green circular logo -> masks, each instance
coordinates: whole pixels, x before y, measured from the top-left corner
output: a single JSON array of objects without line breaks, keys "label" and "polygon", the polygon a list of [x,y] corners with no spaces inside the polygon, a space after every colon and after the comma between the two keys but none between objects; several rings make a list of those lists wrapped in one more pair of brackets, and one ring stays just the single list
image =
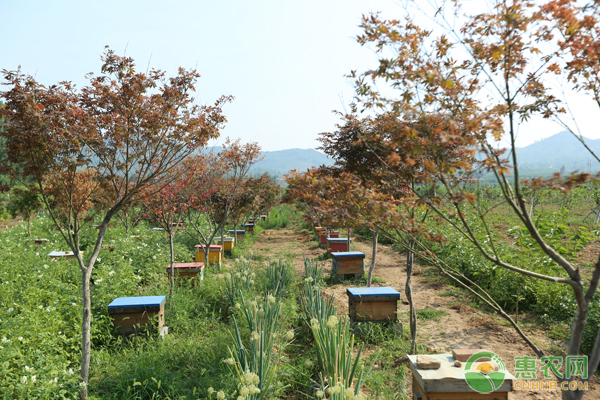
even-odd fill
[{"label": "green circular logo", "polygon": [[[482,351],[471,356],[468,360],[465,366],[465,379],[470,388],[478,392],[484,394],[490,393],[498,389],[504,381],[506,373],[506,368],[500,357],[493,353],[488,351]],[[483,358],[491,359],[491,361],[485,361],[474,363]]]}]

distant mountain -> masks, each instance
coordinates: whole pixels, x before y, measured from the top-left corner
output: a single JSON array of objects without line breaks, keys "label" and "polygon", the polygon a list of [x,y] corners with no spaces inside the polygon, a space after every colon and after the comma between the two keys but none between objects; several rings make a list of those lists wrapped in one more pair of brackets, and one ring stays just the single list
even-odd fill
[{"label": "distant mountain", "polygon": [[[317,167],[323,165],[331,166],[335,161],[324,154],[312,149],[297,149],[291,149],[276,151],[262,152],[264,159],[258,162],[252,167],[250,171],[252,175],[267,172],[271,175],[281,176],[285,174],[289,171],[295,169],[299,171],[303,171],[311,167]],[[222,147],[215,147],[207,149],[217,153],[222,150]]]},{"label": "distant mountain", "polygon": [[280,151],[264,152],[264,159],[253,166],[253,170],[278,171],[283,174],[291,170],[295,169],[299,171],[303,171],[311,167],[317,167],[323,165],[331,166],[335,161],[324,154],[312,149],[289,149]]},{"label": "distant mountain", "polygon": [[[564,131],[522,148],[517,148],[517,157],[520,169],[523,168],[541,170],[545,169],[553,172],[558,171],[564,166],[565,172],[568,173],[577,170],[583,172],[596,171],[600,170],[600,164],[593,158],[589,152],[569,131]],[[600,156],[600,139],[589,139],[585,138],[586,143],[592,150],[596,154]]]}]

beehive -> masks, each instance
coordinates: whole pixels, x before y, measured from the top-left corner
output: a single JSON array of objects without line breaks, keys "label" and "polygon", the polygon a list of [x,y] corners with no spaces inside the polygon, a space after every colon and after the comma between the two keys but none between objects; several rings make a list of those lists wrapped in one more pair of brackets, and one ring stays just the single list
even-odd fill
[{"label": "beehive", "polygon": [[[196,279],[203,280],[204,270],[204,262],[194,262],[192,263],[177,263],[173,264],[174,270],[174,276],[178,279]],[[171,266],[170,263],[167,267],[167,273],[169,277],[171,273]]]},{"label": "beehive", "polygon": [[337,252],[348,252],[349,247],[348,244],[349,239],[347,238],[327,238],[327,242],[328,250],[330,253]]},{"label": "beehive", "polygon": [[[515,377],[508,371],[504,371],[503,381],[495,390],[489,393],[481,393],[477,392],[470,387],[465,379],[466,365],[458,367],[454,365],[454,359],[451,354],[432,354],[427,356],[440,362],[440,367],[436,369],[425,369],[417,368],[417,359],[420,355],[408,355],[409,363],[409,367],[412,373],[413,377],[412,389],[413,393],[413,400],[419,399],[428,400],[449,399],[472,400],[493,400],[508,399],[508,393],[513,390],[515,382]],[[477,371],[477,365],[482,363],[476,362],[469,367],[469,371]],[[490,379],[482,375],[482,379]]]},{"label": "beehive", "polygon": [[388,321],[394,322],[397,321],[397,303],[400,298],[399,292],[390,287],[365,287],[361,288],[347,288],[346,292],[348,297],[349,316],[351,320],[356,322],[363,321],[383,322]]},{"label": "beehive", "polygon": [[234,238],[232,237],[226,237],[222,238],[220,237],[216,237],[212,239],[214,240],[213,241],[222,246],[223,246],[223,250],[227,252],[231,252],[233,250],[234,246]]},{"label": "beehive", "polygon": [[157,324],[160,331],[164,326],[164,308],[166,300],[166,296],[145,296],[141,297],[121,297],[114,300],[108,305],[108,311],[119,334],[126,335],[135,333],[148,328],[153,317],[157,316],[158,321]]},{"label": "beehive", "polygon": [[245,230],[248,232],[252,233],[254,230],[254,223],[246,223],[245,226]]},{"label": "beehive", "polygon": [[[71,259],[76,258],[75,254],[71,251],[53,251],[47,255],[51,258],[58,259]],[[81,256],[83,257],[84,252],[80,252]]]},{"label": "beehive", "polygon": [[329,231],[325,230],[323,231],[319,231],[320,237],[320,247],[323,248],[327,248],[327,241],[328,237],[331,238],[338,238],[339,236],[339,231]]},{"label": "beehive", "polygon": [[208,260],[205,260],[204,253],[205,245],[196,245],[196,254],[195,261],[198,262],[203,262],[201,261],[207,262],[210,264],[218,264],[219,267],[221,267],[222,256],[222,252],[223,246],[219,245],[210,245],[209,248]]},{"label": "beehive", "polygon": [[236,237],[236,240],[243,240],[245,235],[246,230],[228,230],[228,233],[233,235],[234,233]]},{"label": "beehive", "polygon": [[361,252],[331,252],[332,264],[332,273],[344,280],[346,274],[354,274],[358,277],[362,277],[364,274],[364,262],[365,254]]},{"label": "beehive", "polygon": [[49,240],[50,239],[35,239],[34,242],[36,244],[47,244]]}]

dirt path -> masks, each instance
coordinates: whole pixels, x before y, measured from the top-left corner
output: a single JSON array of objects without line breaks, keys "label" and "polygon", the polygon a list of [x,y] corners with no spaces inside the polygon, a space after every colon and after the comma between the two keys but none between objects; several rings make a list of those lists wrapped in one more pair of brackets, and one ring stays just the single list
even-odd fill
[{"label": "dirt path", "polygon": [[[501,357],[509,371],[514,372],[515,357],[525,356],[536,357],[534,353],[511,327],[503,326],[493,316],[466,305],[466,297],[452,292],[448,287],[435,278],[435,268],[416,266],[413,281],[414,300],[417,310],[440,310],[443,314],[439,320],[418,321],[418,343],[426,346],[428,353],[451,353],[453,348],[482,348],[492,351]],[[266,258],[291,258],[299,276],[304,275],[303,256],[315,258],[323,254],[325,250],[320,249],[308,231],[279,230],[265,230],[255,243],[254,250]],[[397,253],[388,246],[380,245],[374,277],[380,278],[372,286],[390,286],[403,293],[405,282],[405,256]],[[334,296],[340,314],[347,314],[348,310],[346,288],[353,286],[351,282],[343,282],[325,289],[325,293]],[[560,399],[560,391],[516,391],[509,394],[509,399]],[[538,331],[525,331],[535,343],[547,352],[553,343]],[[353,251],[361,251],[366,254],[365,268],[370,265],[371,257],[370,241],[365,243],[358,238],[353,241]],[[585,398],[590,399],[600,398],[600,385],[595,377]],[[408,305],[401,305],[399,311],[400,320],[408,327]],[[329,273],[332,261],[324,261],[325,273]],[[541,377],[540,365],[538,360],[538,377]],[[412,380],[410,370],[408,379]],[[413,399],[410,392],[408,399]]]}]

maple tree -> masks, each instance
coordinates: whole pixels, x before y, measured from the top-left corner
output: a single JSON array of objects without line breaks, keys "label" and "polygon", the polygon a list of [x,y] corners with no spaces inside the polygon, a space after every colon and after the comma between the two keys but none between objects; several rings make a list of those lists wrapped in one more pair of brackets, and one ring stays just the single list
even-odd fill
[{"label": "maple tree", "polygon": [[262,159],[258,143],[250,142],[242,145],[240,139],[233,141],[227,138],[223,150],[215,156],[211,155],[206,164],[206,168],[212,170],[211,179],[205,181],[202,185],[211,185],[213,193],[203,201],[192,207],[188,213],[188,227],[185,231],[196,239],[200,244],[204,245],[205,259],[208,259],[209,246],[218,232],[223,238],[225,226],[232,213],[236,199],[243,197],[248,193],[244,192],[246,176],[253,165]]},{"label": "maple tree", "polygon": [[[222,97],[211,106],[195,105],[194,85],[199,76],[197,71],[180,69],[174,77],[166,78],[165,73],[154,69],[147,73],[136,72],[134,59],[118,56],[108,48],[102,57],[103,64],[99,75],[88,74],[89,84],[78,90],[69,82],[61,82],[47,87],[19,71],[1,71],[8,89],[0,94],[5,100],[5,105],[0,110],[0,116],[5,118],[4,129],[0,134],[6,139],[7,158],[11,162],[24,164],[19,172],[24,179],[34,182],[51,217],[74,254],[82,275],[82,327],[81,398],[87,398],[91,343],[91,314],[90,277],[101,248],[108,224],[114,216],[150,183],[160,184],[159,178],[211,139],[218,136],[220,126],[225,122],[221,106],[232,97]],[[90,214],[97,212],[102,218],[93,250],[86,253],[85,261],[80,250],[80,231],[91,221]],[[104,200],[103,210],[96,209],[93,199],[100,191],[111,194],[110,201]]]},{"label": "maple tree", "polygon": [[210,189],[206,187],[205,191],[200,191],[198,186],[192,187],[191,182],[201,180],[203,176],[202,164],[194,161],[190,158],[185,160],[176,167],[170,170],[161,176],[155,182],[151,182],[140,194],[140,201],[143,206],[145,217],[151,220],[159,227],[163,229],[169,240],[170,258],[170,290],[169,295],[170,307],[172,308],[172,299],[174,287],[174,252],[173,239],[176,232],[184,229],[183,224],[189,209],[203,200],[211,194]]},{"label": "maple tree", "polygon": [[[320,149],[326,154],[335,160],[335,167],[327,171],[340,179],[350,177],[349,185],[353,185],[355,178],[359,178],[361,186],[383,193],[387,193],[391,200],[395,196],[406,194],[398,189],[407,184],[404,180],[399,180],[397,176],[389,173],[387,169],[381,165],[381,161],[391,154],[392,148],[386,145],[387,130],[382,129],[382,121],[388,116],[382,116],[374,118],[360,118],[356,111],[356,105],[352,105],[350,114],[339,114],[343,122],[337,125],[337,130],[332,132],[323,132],[318,139],[321,143]],[[367,287],[371,285],[372,275],[376,262],[378,238],[381,226],[372,222],[378,216],[364,214],[359,209],[354,218],[359,220],[357,226],[368,227],[372,234],[372,256],[368,274]],[[343,208],[344,201],[340,203]],[[345,172],[350,174],[341,174]]]},{"label": "maple tree", "polygon": [[[373,45],[380,54],[379,67],[359,75],[354,74],[358,98],[364,110],[376,110],[398,114],[389,140],[396,150],[384,160],[389,171],[398,173],[422,154],[428,154],[414,175],[414,183],[443,187],[443,192],[435,190],[425,195],[411,189],[434,215],[469,241],[492,263],[522,276],[570,287],[577,305],[566,355],[579,355],[590,304],[596,291],[600,277],[600,259],[595,263],[591,278],[586,282],[577,268],[540,234],[528,206],[524,188],[551,188],[566,191],[589,180],[590,175],[577,173],[564,177],[558,174],[553,178],[521,181],[515,142],[518,130],[523,123],[535,116],[563,121],[566,109],[557,96],[557,89],[550,86],[548,76],[565,73],[573,90],[586,94],[597,104],[600,85],[598,70],[598,2],[579,3],[571,0],[546,1],[541,5],[523,0],[487,2],[487,11],[468,17],[462,8],[463,1],[451,2],[428,2],[432,7],[422,14],[432,22],[428,28],[421,27],[410,15],[424,11],[422,2],[409,1],[405,3],[407,15],[403,20],[386,20],[375,14],[364,16],[362,26],[364,33],[357,38],[361,44]],[[476,197],[471,183],[483,172],[493,173],[503,194],[503,202],[517,217],[539,251],[560,271],[558,277],[537,271],[514,260],[504,259],[495,247],[496,240],[487,222],[488,209]],[[600,358],[600,331],[589,358],[589,377],[581,380],[587,382],[597,368]],[[563,399],[579,399],[585,394],[583,390],[562,390]],[[499,149],[498,142],[504,136],[508,137],[509,150]],[[427,226],[414,225],[414,233],[427,234]],[[388,82],[389,91],[379,91],[377,82]],[[544,353],[523,335],[538,356]],[[511,320],[514,327],[520,332],[519,327]]]}]

